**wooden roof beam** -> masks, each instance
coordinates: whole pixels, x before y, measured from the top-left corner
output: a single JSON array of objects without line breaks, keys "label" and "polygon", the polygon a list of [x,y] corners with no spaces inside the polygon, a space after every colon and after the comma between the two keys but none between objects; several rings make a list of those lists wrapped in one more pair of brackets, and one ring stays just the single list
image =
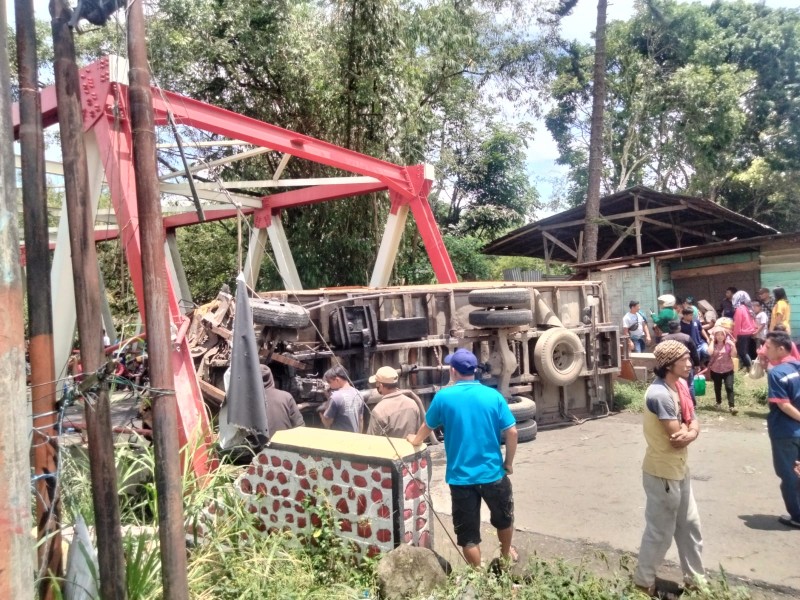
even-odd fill
[{"label": "wooden roof beam", "polygon": [[602,257],[600,260],[605,260],[609,258],[613,253],[632,232],[636,227],[636,222],[627,228],[619,237],[617,240]]},{"label": "wooden roof beam", "polygon": [[716,236],[671,223],[667,223],[646,217],[639,217],[643,221],[659,227],[671,229],[680,232],[704,238],[705,239],[716,242],[725,241]]},{"label": "wooden roof beam", "polygon": [[[682,211],[687,209],[686,205],[682,204],[679,206],[674,206],[640,210],[608,215],[600,215],[599,219],[611,221],[638,216]],[[585,224],[585,218],[571,221],[552,224],[538,227],[544,231]]]},{"label": "wooden roof beam", "polygon": [[566,252],[572,257],[577,260],[577,253],[562,242],[552,235],[548,233],[543,231],[542,236],[549,240],[555,245],[559,247]]}]

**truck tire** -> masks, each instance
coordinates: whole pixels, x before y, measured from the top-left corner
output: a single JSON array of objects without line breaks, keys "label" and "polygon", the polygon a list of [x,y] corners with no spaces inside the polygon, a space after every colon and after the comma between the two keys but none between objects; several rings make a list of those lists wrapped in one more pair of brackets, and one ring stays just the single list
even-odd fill
[{"label": "truck tire", "polygon": [[468,300],[471,305],[479,307],[496,307],[525,308],[530,306],[530,293],[528,289],[524,288],[510,288],[503,288],[481,289],[471,291],[468,296]]},{"label": "truck tire", "polygon": [[503,309],[497,310],[483,309],[472,311],[468,316],[469,324],[480,328],[495,328],[512,327],[524,325],[530,325],[532,318],[532,312],[527,309]]},{"label": "truck tire", "polygon": [[518,436],[518,442],[522,443],[534,440],[536,439],[538,431],[538,426],[537,421],[531,419],[531,420],[522,421],[516,425]]},{"label": "truck tire", "polygon": [[560,386],[568,385],[577,380],[584,367],[585,361],[585,350],[579,338],[574,332],[562,327],[557,327],[545,331],[538,339],[534,348],[534,365],[539,376],[547,382]]},{"label": "truck tire", "polygon": [[536,417],[536,404],[534,400],[523,396],[512,396],[508,401],[509,408],[517,423],[537,418]]},{"label": "truck tire", "polygon": [[286,328],[301,328],[310,324],[310,318],[308,312],[303,307],[284,302],[272,300],[252,299],[250,301],[254,323],[267,326]]}]

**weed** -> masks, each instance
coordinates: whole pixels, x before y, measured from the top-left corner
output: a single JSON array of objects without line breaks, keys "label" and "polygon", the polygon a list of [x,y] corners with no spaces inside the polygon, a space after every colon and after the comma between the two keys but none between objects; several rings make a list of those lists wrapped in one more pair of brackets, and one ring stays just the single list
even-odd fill
[{"label": "weed", "polygon": [[616,410],[627,410],[631,412],[641,413],[643,409],[645,393],[648,385],[642,382],[629,382],[621,380],[617,380],[614,384],[614,406]]}]

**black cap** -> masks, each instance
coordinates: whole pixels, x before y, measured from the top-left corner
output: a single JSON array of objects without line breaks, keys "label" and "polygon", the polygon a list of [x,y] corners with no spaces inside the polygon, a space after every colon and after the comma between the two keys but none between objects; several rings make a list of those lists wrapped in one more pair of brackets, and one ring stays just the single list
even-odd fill
[{"label": "black cap", "polygon": [[629,303],[629,308],[631,308],[635,306],[640,304],[641,303],[637,300],[631,300]]}]

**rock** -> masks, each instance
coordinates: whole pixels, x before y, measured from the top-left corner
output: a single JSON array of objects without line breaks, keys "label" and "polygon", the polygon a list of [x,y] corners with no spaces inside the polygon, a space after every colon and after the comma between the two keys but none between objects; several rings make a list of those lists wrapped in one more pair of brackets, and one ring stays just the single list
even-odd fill
[{"label": "rock", "polygon": [[377,567],[377,576],[382,598],[386,600],[401,600],[430,593],[438,586],[446,582],[447,578],[436,554],[429,549],[402,544],[386,554],[381,558]]}]

